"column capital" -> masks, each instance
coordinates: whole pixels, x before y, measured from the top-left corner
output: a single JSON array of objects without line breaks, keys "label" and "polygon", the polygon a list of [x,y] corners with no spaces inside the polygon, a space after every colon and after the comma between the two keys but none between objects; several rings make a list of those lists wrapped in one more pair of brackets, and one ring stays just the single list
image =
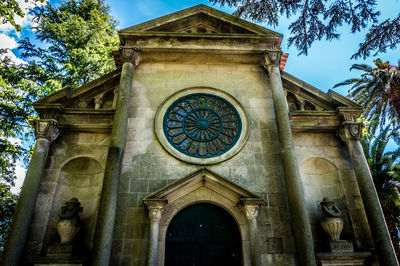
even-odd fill
[{"label": "column capital", "polygon": [[148,212],[149,217],[151,221],[156,221],[160,220],[167,204],[167,200],[159,199],[148,199],[143,201],[146,206],[147,206]]},{"label": "column capital", "polygon": [[263,66],[266,68],[272,66],[274,66],[279,67],[280,65],[282,52],[279,48],[275,47],[271,47],[271,49],[265,50],[263,53],[264,59]]},{"label": "column capital", "polygon": [[250,220],[256,220],[259,212],[259,206],[265,202],[261,199],[249,198],[245,198],[240,201],[247,219]]},{"label": "column capital", "polygon": [[49,141],[49,142],[53,142],[60,135],[61,131],[57,121],[53,119],[35,119],[37,120],[33,120],[30,122],[33,128],[34,128],[34,132],[37,140],[41,139],[45,139]]},{"label": "column capital", "polygon": [[135,66],[137,66],[140,62],[141,61],[140,50],[138,47],[130,47],[120,46],[120,55],[123,63],[128,62],[132,63]]},{"label": "column capital", "polygon": [[342,141],[353,140],[360,140],[362,136],[362,133],[363,123],[359,122],[343,122],[339,128],[337,132],[337,134],[341,139]]}]

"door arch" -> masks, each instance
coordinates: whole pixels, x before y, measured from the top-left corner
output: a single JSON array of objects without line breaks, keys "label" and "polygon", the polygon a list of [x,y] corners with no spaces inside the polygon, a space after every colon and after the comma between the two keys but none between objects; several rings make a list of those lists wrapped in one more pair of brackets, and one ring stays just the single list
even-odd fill
[{"label": "door arch", "polygon": [[165,255],[165,266],[185,266],[189,265],[198,266],[209,266],[226,265],[237,266],[242,265],[242,250],[240,233],[238,226],[232,216],[222,208],[216,205],[208,203],[197,203],[189,206],[181,210],[171,221],[167,229]]}]

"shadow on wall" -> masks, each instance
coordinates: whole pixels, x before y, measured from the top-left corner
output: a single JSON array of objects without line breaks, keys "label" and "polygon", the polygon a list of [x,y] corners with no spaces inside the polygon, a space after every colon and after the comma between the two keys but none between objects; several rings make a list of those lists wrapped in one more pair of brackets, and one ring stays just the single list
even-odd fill
[{"label": "shadow on wall", "polygon": [[306,195],[307,207],[314,240],[317,250],[324,245],[322,244],[330,240],[329,236],[325,233],[320,225],[320,221],[322,212],[319,210],[319,206],[324,197],[327,197],[335,202],[336,206],[342,211],[342,217],[344,221],[344,228],[341,235],[341,240],[354,241],[354,236],[351,223],[349,217],[349,211],[347,206],[342,182],[341,182],[338,169],[333,163],[323,158],[314,157],[306,160],[300,165],[301,178]]},{"label": "shadow on wall", "polygon": [[61,243],[55,228],[58,221],[58,215],[62,206],[73,197],[78,198],[82,205],[83,211],[80,215],[82,225],[73,242],[75,243],[74,248],[82,252],[90,249],[92,245],[93,237],[95,229],[99,199],[101,187],[101,181],[103,173],[103,168],[97,160],[87,157],[79,157],[68,161],[62,168],[58,180],[58,184],[48,228],[47,237],[47,244]]}]

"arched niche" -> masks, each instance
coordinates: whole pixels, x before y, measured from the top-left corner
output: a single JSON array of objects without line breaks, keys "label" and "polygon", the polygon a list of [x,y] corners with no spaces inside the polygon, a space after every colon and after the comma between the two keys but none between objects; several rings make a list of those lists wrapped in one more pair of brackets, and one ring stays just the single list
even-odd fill
[{"label": "arched niche", "polygon": [[59,176],[57,190],[53,204],[52,213],[48,234],[48,244],[56,243],[60,241],[55,228],[58,221],[58,215],[62,206],[73,197],[78,198],[83,208],[83,212],[80,215],[82,225],[74,240],[79,248],[80,251],[84,252],[91,248],[96,223],[97,211],[102,181],[103,172],[103,168],[97,160],[89,157],[77,157],[65,163],[61,169]]},{"label": "arched niche", "polygon": [[317,245],[317,251],[320,246],[318,244],[323,243],[329,240],[328,236],[323,230],[320,225],[321,213],[319,206],[324,197],[327,197],[335,202],[336,206],[342,211],[344,223],[344,228],[341,235],[341,239],[350,241],[354,240],[354,236],[350,219],[349,218],[349,212],[344,192],[343,185],[340,178],[340,174],[337,168],[333,163],[326,159],[318,157],[313,157],[304,161],[300,166],[301,177],[306,196],[307,207],[314,240]]}]

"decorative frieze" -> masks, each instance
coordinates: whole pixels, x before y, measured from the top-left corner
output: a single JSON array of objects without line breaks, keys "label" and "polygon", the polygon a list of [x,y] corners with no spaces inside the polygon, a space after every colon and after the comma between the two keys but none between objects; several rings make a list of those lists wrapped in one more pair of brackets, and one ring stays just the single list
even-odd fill
[{"label": "decorative frieze", "polygon": [[60,135],[61,131],[60,129],[57,121],[52,119],[39,119],[31,121],[32,126],[34,127],[35,133],[36,138],[38,139],[42,138],[52,142]]},{"label": "decorative frieze", "polygon": [[121,46],[120,49],[120,53],[123,63],[128,62],[132,63],[135,67],[136,66],[140,63],[141,59],[140,54],[140,49],[137,47],[127,47]]}]

